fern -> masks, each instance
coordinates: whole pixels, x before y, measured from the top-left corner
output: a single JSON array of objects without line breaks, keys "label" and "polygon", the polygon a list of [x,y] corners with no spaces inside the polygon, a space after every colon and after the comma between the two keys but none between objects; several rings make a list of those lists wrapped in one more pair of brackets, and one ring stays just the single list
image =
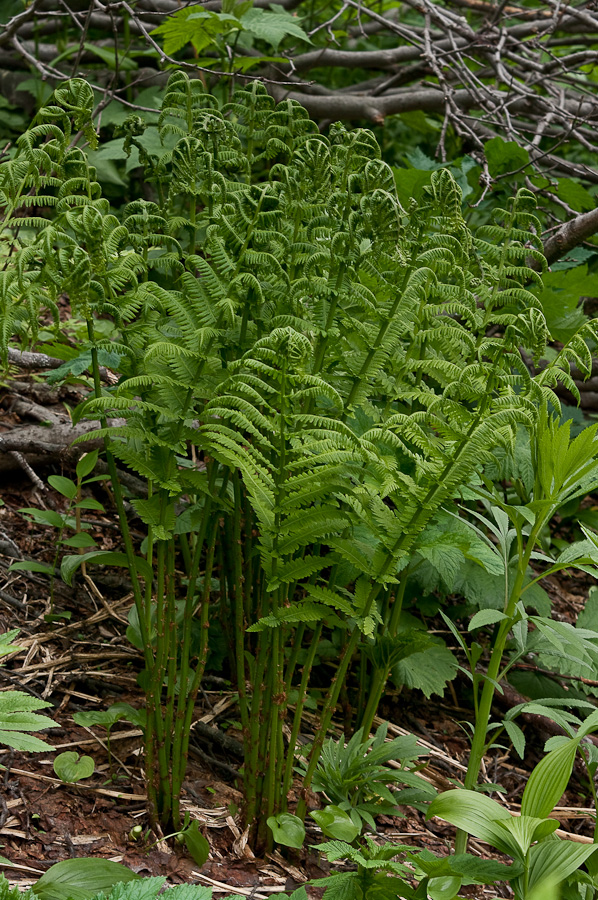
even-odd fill
[{"label": "fern", "polygon": [[[159,123],[164,151],[139,157],[155,196],[130,203],[115,217],[73,135],[82,131],[91,142],[91,88],[76,80],[60,88],[19,143],[16,157],[0,166],[0,203],[5,211],[5,234],[26,213],[37,229],[12,255],[10,266],[0,274],[0,354],[15,338],[23,346],[34,343],[41,313],[50,312],[59,328],[58,297],[67,291],[73,308],[88,324],[88,342],[80,348],[97,361],[98,352],[112,348],[120,357],[118,386],[102,387],[96,376],[93,396],[76,413],[98,419],[115,479],[117,459],[147,481],[148,499],[135,505],[147,529],[146,562],[154,567],[157,595],[137,582],[136,554],[121,505],[123,535],[133,576],[137,622],[146,629],[144,654],[149,678],[148,780],[163,824],[177,817],[193,704],[207,655],[211,578],[215,565],[221,568],[220,613],[236,639],[233,656],[246,749],[247,816],[264,842],[266,817],[284,806],[292,775],[294,744],[319,638],[335,628],[345,647],[306,769],[309,783],[349,663],[358,645],[364,650],[364,671],[373,675],[365,728],[400,648],[401,575],[441,507],[475,477],[498,445],[512,448],[519,428],[531,429],[558,380],[570,384],[569,362],[588,370],[587,330],[574,337],[552,364],[532,378],[522,361],[520,347],[538,358],[548,337],[536,291],[541,279],[528,263],[543,264],[532,195],[523,189],[489,226],[473,233],[462,216],[461,192],[447,169],[434,172],[421,205],[403,209],[397,197],[394,179],[371,132],[333,125],[325,137],[292,100],[277,105],[258,82],[236,92],[222,109],[199,81],[175,71],[168,81]],[[133,117],[124,125],[125,149],[140,148],[144,122]],[[281,737],[291,689],[299,692],[288,751]],[[175,535],[175,511],[184,508],[195,518],[190,537]],[[109,317],[119,333],[113,342],[95,338],[94,321]],[[201,617],[201,646],[195,660],[189,640],[193,615]],[[150,624],[161,620],[166,646],[150,639]],[[173,561],[180,546],[186,583],[178,583]],[[174,690],[176,672],[189,691]],[[251,673],[253,695],[244,687]],[[122,421],[109,429],[111,414]],[[299,675],[299,656],[308,660]]]}]

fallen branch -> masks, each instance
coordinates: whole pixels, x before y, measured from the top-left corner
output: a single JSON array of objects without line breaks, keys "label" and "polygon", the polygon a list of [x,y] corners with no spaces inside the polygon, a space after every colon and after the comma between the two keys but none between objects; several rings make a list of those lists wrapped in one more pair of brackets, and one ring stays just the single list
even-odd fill
[{"label": "fallen branch", "polygon": [[[42,353],[23,351],[13,348],[8,348],[8,361],[12,364],[24,369],[32,370],[43,369],[56,369],[65,364],[65,360],[52,357]],[[115,384],[119,378],[112,371],[101,365],[99,369],[101,379],[109,384]],[[86,370],[87,374],[91,374],[90,370]]]}]

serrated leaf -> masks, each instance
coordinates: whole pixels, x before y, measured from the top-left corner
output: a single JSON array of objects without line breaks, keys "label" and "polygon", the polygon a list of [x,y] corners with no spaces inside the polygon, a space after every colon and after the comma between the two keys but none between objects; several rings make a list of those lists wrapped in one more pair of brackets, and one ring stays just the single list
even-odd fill
[{"label": "serrated leaf", "polygon": [[0,744],[11,747],[20,752],[43,752],[54,749],[51,745],[33,735],[31,735],[16,731],[6,731],[0,728]]},{"label": "serrated leaf", "polygon": [[508,617],[506,615],[498,610],[490,609],[482,609],[475,614],[470,621],[468,629],[470,631],[502,621]]},{"label": "serrated leaf", "polygon": [[458,668],[457,659],[447,647],[440,644],[432,644],[424,652],[411,655],[394,666],[391,673],[393,682],[398,686],[404,686],[411,689],[421,690],[428,699],[433,694],[442,695],[447,683],[455,678]]},{"label": "serrated leaf", "polygon": [[270,44],[275,51],[283,39],[290,36],[298,38],[307,43],[312,43],[310,38],[299,24],[297,18],[285,10],[252,7],[240,18],[244,29],[252,34],[257,38]]}]

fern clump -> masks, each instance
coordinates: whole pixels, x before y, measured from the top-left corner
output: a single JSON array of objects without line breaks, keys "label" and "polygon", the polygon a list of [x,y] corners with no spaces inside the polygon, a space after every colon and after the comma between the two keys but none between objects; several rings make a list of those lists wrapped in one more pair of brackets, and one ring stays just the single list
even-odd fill
[{"label": "fern clump", "polygon": [[[34,343],[40,311],[56,312],[57,295],[67,290],[74,309],[87,321],[95,393],[76,413],[97,418],[104,438],[135,596],[130,632],[144,652],[147,692],[146,765],[154,813],[164,824],[177,820],[195,696],[206,664],[210,619],[217,614],[230,638],[245,744],[246,817],[265,840],[265,818],[286,808],[299,725],[320,638],[332,629],[342,635],[343,654],[324,705],[305,776],[308,787],[351,659],[359,646],[373,684],[362,724],[368,732],[389,669],[407,655],[405,635],[398,634],[401,605],[400,575],[428,523],[491,456],[497,444],[510,448],[520,427],[531,428],[567,357],[583,358],[582,340],[573,343],[535,379],[522,362],[521,348],[538,358],[548,333],[536,293],[543,261],[533,196],[522,188],[491,226],[473,233],[462,216],[461,191],[447,170],[434,171],[423,204],[402,208],[392,175],[371,132],[335,125],[323,136],[301,107],[289,100],[277,105],[258,81],[237,92],[222,110],[198,82],[177,71],[169,79],[159,123],[165,151],[157,156],[141,149],[142,120],[133,117],[123,127],[125,150],[138,147],[152,199],[134,200],[116,217],[104,197],[83,151],[71,144],[78,129],[90,140],[91,88],[76,80],[61,88],[18,144],[16,157],[0,166],[0,203],[5,210],[5,236],[27,206],[43,207],[44,215],[25,220],[37,229],[14,253],[0,280],[1,353],[11,340]],[[118,484],[117,461],[147,480],[148,496],[132,503],[148,530],[143,552],[133,545]],[[115,388],[100,385],[97,362],[105,352],[118,355],[121,378]],[[110,317],[118,339],[96,337],[95,320]],[[291,696],[295,706],[288,747],[282,737]],[[217,605],[210,586],[216,571],[221,583]],[[77,562],[98,558],[95,552],[77,557]],[[108,428],[110,414],[123,422]],[[185,577],[174,566],[179,553]]]}]

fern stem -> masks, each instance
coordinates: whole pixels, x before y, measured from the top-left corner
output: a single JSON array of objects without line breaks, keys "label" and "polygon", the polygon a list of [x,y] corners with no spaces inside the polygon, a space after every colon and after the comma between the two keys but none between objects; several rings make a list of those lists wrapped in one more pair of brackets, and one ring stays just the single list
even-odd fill
[{"label": "fern stem", "polygon": [[173,823],[177,828],[180,823],[180,793],[186,770],[193,712],[197,695],[205,669],[208,654],[209,618],[211,582],[218,532],[218,520],[211,521],[211,533],[207,543],[203,591],[200,618],[200,646],[194,675],[190,681],[190,643],[193,608],[186,603],[183,628],[183,642],[181,650],[181,665],[179,679],[179,699],[175,723],[173,746],[172,783],[173,805]]},{"label": "fern stem", "polygon": [[301,682],[298,691],[298,695],[288,747],[283,779],[281,811],[286,811],[288,803],[288,795],[291,787],[296,745],[301,725],[301,721],[307,695],[307,689],[323,626],[323,622],[318,622],[314,630],[307,657],[303,666]]}]

